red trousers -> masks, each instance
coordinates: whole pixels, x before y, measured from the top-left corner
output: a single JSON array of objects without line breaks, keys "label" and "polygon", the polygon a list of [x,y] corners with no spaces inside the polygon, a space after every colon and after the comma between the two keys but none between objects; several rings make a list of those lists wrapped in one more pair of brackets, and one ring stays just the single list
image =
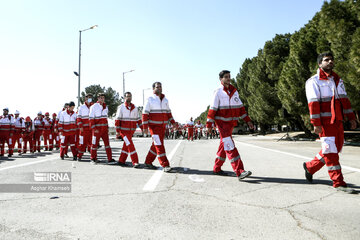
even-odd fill
[{"label": "red trousers", "polygon": [[97,160],[97,148],[101,137],[104,143],[107,156],[109,162],[112,158],[112,152],[109,144],[109,140],[108,131],[106,130],[104,131],[100,131],[97,133],[96,134],[93,130],[92,138],[91,153],[91,159],[93,160]]},{"label": "red trousers", "polygon": [[339,160],[339,153],[343,147],[344,139],[344,134],[343,125],[342,121],[337,121],[333,124],[323,125],[321,134],[319,134],[321,140],[322,148],[312,161],[306,163],[306,167],[311,174],[315,173],[319,170],[325,165],[327,166],[329,175],[333,183],[333,187],[346,186],[346,184],[344,181]]},{"label": "red trousers", "polygon": [[19,132],[17,132],[13,134],[12,139],[12,153],[15,148],[15,145],[17,142],[18,146],[18,152],[21,153],[22,151],[21,152],[22,148],[22,143],[23,139],[22,138],[22,134]]},{"label": "red trousers", "polygon": [[[48,130],[43,130],[44,145],[45,149],[45,150],[52,149],[53,149],[53,141],[52,139],[53,137],[50,129],[46,129]],[[49,142],[49,146],[48,144]]]},{"label": "red trousers", "polygon": [[35,151],[33,147],[33,139],[34,135],[32,134],[23,134],[23,153],[26,153],[27,151],[27,144],[29,141],[30,152],[34,152]]},{"label": "red trousers", "polygon": [[0,131],[0,155],[4,155],[5,151],[5,143],[7,144],[9,149],[8,152],[9,154],[13,154],[11,153],[12,145],[12,141],[10,137],[10,132],[8,131]]},{"label": "red trousers", "polygon": [[78,158],[81,159],[83,155],[86,151],[86,147],[87,148],[91,146],[91,142],[92,132],[91,130],[87,131],[84,131],[80,133],[79,137],[78,154]]},{"label": "red trousers", "polygon": [[33,146],[34,144],[34,151],[38,150],[40,153],[41,140],[41,136],[43,131],[41,130],[35,130],[34,137]]},{"label": "red trousers", "polygon": [[237,149],[235,146],[234,142],[231,135],[233,128],[232,124],[230,124],[230,123],[223,126],[219,127],[220,137],[220,144],[218,149],[217,156],[215,159],[215,164],[213,168],[214,173],[215,172],[219,172],[226,159],[227,156],[230,161],[232,167],[236,175],[239,176],[243,171],[244,173],[244,166]]},{"label": "red trousers", "polygon": [[190,128],[189,126],[188,131],[188,138],[186,139],[190,140],[190,137],[193,142],[194,128]]},{"label": "red trousers", "polygon": [[77,150],[75,146],[75,135],[71,135],[69,136],[61,136],[61,144],[60,153],[60,157],[64,157],[65,154],[67,154],[67,150],[69,144],[73,155],[73,156],[77,156]]},{"label": "red trousers", "polygon": [[146,157],[145,164],[152,164],[152,163],[158,155],[159,164],[163,167],[166,167],[170,165],[168,159],[167,160],[164,144],[164,140],[165,128],[163,127],[155,127],[154,129],[150,128],[150,132],[152,136],[153,141],[150,149]]},{"label": "red trousers", "polygon": [[132,138],[134,132],[133,131],[128,133],[122,134],[121,135],[124,141],[120,157],[119,158],[119,162],[124,164],[129,154],[133,164],[138,163],[138,156],[135,147],[133,143]]}]

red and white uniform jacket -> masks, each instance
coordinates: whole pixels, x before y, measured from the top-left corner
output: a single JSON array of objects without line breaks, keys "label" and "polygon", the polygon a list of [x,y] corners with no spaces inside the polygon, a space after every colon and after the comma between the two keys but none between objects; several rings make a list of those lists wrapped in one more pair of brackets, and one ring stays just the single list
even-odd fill
[{"label": "red and white uniform jacket", "polygon": [[162,95],[160,97],[155,94],[154,95],[149,97],[143,114],[142,115],[143,125],[143,129],[147,129],[148,127],[151,129],[160,127],[165,129],[166,124],[170,121],[174,126],[175,122],[172,116],[168,101],[164,94],[160,94]]},{"label": "red and white uniform jacket", "polygon": [[243,119],[246,123],[247,122],[251,121],[239,97],[239,95],[235,87],[230,84],[228,90],[223,86],[215,90],[212,103],[211,103],[207,118],[207,127],[210,128],[212,127],[212,123],[215,122],[218,126],[229,125],[236,126],[238,121],[239,117]]},{"label": "red and white uniform jacket", "polygon": [[89,117],[90,121],[90,128],[93,130],[104,131],[108,131],[108,119],[107,121],[108,113],[108,108],[105,103],[102,105],[101,106],[99,102],[97,102],[91,106],[90,109]]},{"label": "red and white uniform jacket", "polygon": [[77,119],[77,124],[79,128],[83,128],[84,131],[88,131],[91,130],[90,127],[90,119],[89,121],[90,108],[92,104],[84,103],[83,106],[82,104],[78,110]]},{"label": "red and white uniform jacket", "polygon": [[21,134],[25,129],[25,122],[24,118],[20,117],[16,118],[14,118],[14,133],[17,134]]},{"label": "red and white uniform jacket", "polygon": [[14,118],[12,116],[8,115],[4,115],[0,116],[0,133],[9,134],[14,132]]},{"label": "red and white uniform jacket", "polygon": [[128,104],[125,102],[118,107],[117,116],[116,121],[115,119],[115,124],[117,132],[124,134],[130,133],[131,135],[135,132],[137,125],[141,128],[142,126],[142,122],[141,122],[138,110],[134,104]]},{"label": "red and white uniform jacket", "polygon": [[63,111],[62,111],[59,118],[59,122],[58,129],[60,133],[62,133],[63,136],[68,136],[75,135],[77,130],[76,120],[77,116],[75,112],[73,111],[65,110]]},{"label": "red and white uniform jacket", "polygon": [[44,123],[43,118],[36,117],[33,122],[34,123],[35,131],[41,131],[41,132],[43,131],[45,127],[44,128]]},{"label": "red and white uniform jacket", "polygon": [[334,72],[330,75],[329,75],[320,68],[319,68],[316,74],[306,81],[306,93],[310,115],[311,123],[315,126],[320,126],[326,124],[334,123],[335,119],[336,120],[342,121],[344,114],[350,120],[356,119],[352,110],[351,105],[346,93],[344,84],[342,79]]},{"label": "red and white uniform jacket", "polygon": [[194,129],[195,125],[194,127],[194,122],[192,121],[188,121],[186,125],[187,128],[190,129]]},{"label": "red and white uniform jacket", "polygon": [[50,131],[52,127],[52,119],[48,117],[48,119],[46,116],[44,119],[43,117],[44,125],[44,129],[48,131]]}]

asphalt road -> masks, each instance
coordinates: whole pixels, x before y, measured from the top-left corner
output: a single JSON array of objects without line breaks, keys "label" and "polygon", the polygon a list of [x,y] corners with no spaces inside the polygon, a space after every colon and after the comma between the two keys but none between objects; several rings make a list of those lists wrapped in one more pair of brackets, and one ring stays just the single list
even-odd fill
[{"label": "asphalt road", "polygon": [[[297,142],[279,141],[269,137],[235,136],[235,141],[246,169],[253,172],[252,176],[240,182],[232,173],[230,162],[226,160],[222,170],[229,172],[229,176],[217,176],[212,174],[212,168],[219,140],[203,140],[191,142],[180,140],[166,140],[165,144],[168,157],[174,170],[170,173],[164,173],[161,168],[157,170],[137,169],[104,164],[90,165],[88,152],[80,163],[67,160],[59,160],[59,152],[30,154],[0,159],[0,184],[34,184],[34,172],[71,172],[71,193],[0,193],[0,239],[222,239],[360,239],[360,194],[348,194],[334,190],[325,167],[315,175],[313,184],[308,184],[304,178],[303,161],[310,159],[320,150],[320,142]],[[360,193],[360,147],[345,146],[340,157],[345,181]],[[136,138],[134,141],[141,164],[144,160],[151,143],[149,138]],[[113,156],[117,159],[121,150],[122,142],[112,141]],[[99,152],[99,156],[104,162],[106,157],[103,147]],[[153,164],[160,166],[157,160]]]}]

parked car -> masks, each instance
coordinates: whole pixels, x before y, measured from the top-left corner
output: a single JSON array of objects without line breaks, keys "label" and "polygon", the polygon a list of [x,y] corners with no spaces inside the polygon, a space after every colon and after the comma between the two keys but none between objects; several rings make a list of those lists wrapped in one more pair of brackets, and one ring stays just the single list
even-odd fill
[{"label": "parked car", "polygon": [[133,136],[134,137],[143,137],[143,133],[141,129],[139,128],[137,128],[134,133]]},{"label": "parked car", "polygon": [[234,127],[232,134],[243,134],[247,131],[247,127],[243,125],[239,124],[238,126]]}]

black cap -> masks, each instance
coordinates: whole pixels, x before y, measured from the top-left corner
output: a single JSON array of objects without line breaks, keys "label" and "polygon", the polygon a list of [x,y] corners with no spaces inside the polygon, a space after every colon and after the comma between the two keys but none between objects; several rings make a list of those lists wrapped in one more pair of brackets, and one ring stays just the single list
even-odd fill
[{"label": "black cap", "polygon": [[74,106],[75,106],[75,103],[72,101],[69,102],[69,107]]}]

